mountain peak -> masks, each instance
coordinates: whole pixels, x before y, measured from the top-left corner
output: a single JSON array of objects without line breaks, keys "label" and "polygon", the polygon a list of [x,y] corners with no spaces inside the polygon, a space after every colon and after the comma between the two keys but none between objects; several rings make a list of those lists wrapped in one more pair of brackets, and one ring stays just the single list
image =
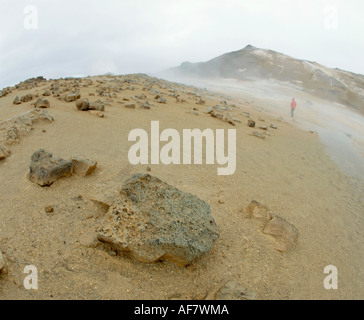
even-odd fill
[{"label": "mountain peak", "polygon": [[257,49],[257,48],[249,44],[242,50],[252,50]]}]

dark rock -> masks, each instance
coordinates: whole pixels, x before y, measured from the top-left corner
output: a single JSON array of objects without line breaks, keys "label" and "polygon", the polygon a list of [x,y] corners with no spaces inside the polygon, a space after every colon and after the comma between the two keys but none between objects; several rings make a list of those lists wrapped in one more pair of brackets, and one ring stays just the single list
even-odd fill
[{"label": "dark rock", "polygon": [[89,103],[86,99],[82,100],[81,101],[80,99],[76,101],[76,106],[79,111],[85,111],[89,110]]},{"label": "dark rock", "polygon": [[99,100],[95,102],[91,102],[89,105],[89,110],[92,110],[105,111],[105,106],[103,102]]},{"label": "dark rock", "polygon": [[209,205],[195,196],[181,191],[148,174],[138,174],[126,181],[116,202],[110,208],[98,232],[99,240],[110,244],[113,249],[120,253],[126,252],[136,259],[143,262],[152,262],[166,260],[171,261],[180,266],[188,265],[198,258],[210,251],[213,244],[219,237],[218,228],[211,214],[211,209]]},{"label": "dark rock", "polygon": [[31,162],[29,176],[30,181],[34,182],[41,186],[49,186],[59,179],[63,177],[67,177],[72,175],[73,169],[73,164],[71,161],[67,161],[60,158],[56,157],[42,149],[34,153],[31,158]]},{"label": "dark rock", "polygon": [[25,95],[20,98],[21,102],[28,102],[32,100],[33,99],[33,95],[32,94],[28,94],[26,95]]},{"label": "dark rock", "polygon": [[50,107],[50,103],[49,101],[45,99],[40,98],[35,102],[34,106],[37,108],[48,108]]},{"label": "dark rock", "polygon": [[21,104],[21,102],[18,96],[16,96],[13,102],[13,104],[17,105]]},{"label": "dark rock", "polygon": [[65,97],[65,101],[68,102],[72,102],[77,100],[81,98],[81,94],[77,91],[78,92],[67,94]]},{"label": "dark rock", "polygon": [[47,89],[43,92],[43,94],[41,95],[46,96],[51,96],[52,93],[51,90]]},{"label": "dark rock", "polygon": [[256,123],[254,123],[256,122],[252,120],[248,120],[248,126],[252,128],[254,128]]}]

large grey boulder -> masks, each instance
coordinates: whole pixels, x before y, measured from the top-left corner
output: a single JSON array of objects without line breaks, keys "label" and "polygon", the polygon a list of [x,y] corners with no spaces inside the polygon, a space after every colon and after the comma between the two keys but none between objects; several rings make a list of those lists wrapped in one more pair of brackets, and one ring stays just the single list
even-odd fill
[{"label": "large grey boulder", "polygon": [[175,263],[179,266],[186,266],[203,255],[209,252],[213,244],[219,237],[218,228],[211,214],[211,208],[207,203],[191,194],[185,193],[148,174],[137,174],[126,181],[120,192],[120,196],[110,208],[98,232],[98,240],[111,244],[112,248],[118,252],[127,252],[138,261],[151,262],[167,260]]},{"label": "large grey boulder", "polygon": [[32,155],[29,176],[30,181],[34,182],[41,186],[49,186],[62,177],[66,177],[72,175],[73,169],[73,165],[72,161],[68,161],[57,157],[53,157],[53,154],[49,153],[42,149],[40,149]]}]

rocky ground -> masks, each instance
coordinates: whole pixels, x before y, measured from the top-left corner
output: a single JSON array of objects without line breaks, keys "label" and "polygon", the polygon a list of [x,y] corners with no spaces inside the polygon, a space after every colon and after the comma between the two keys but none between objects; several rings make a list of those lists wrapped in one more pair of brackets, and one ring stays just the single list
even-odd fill
[{"label": "rocky ground", "polygon": [[[363,274],[363,183],[345,175],[326,153],[315,132],[300,130],[285,119],[262,111],[256,103],[235,97],[217,94],[193,87],[136,74],[121,76],[108,76],[47,80],[41,77],[25,81],[0,92],[0,299],[362,299],[364,295]],[[182,133],[183,129],[237,129],[237,162],[235,175],[217,176],[217,165],[130,165],[127,152],[133,143],[128,141],[128,133],[135,128],[142,128],[149,132],[151,121],[159,120],[161,129],[173,128]],[[36,266],[39,273],[38,290],[26,290],[23,284],[24,268],[29,265]],[[336,265],[339,276],[339,290],[326,290],[323,285],[326,265]]]}]

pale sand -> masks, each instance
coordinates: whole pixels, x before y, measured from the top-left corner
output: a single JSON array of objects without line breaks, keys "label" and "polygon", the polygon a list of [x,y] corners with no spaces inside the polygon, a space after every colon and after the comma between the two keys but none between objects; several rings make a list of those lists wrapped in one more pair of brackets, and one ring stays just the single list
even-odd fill
[{"label": "pale sand", "polygon": [[[36,125],[34,130],[17,145],[11,147],[12,155],[0,163],[0,246],[8,262],[9,274],[0,281],[0,299],[167,299],[173,297],[184,299],[204,299],[222,280],[230,278],[255,291],[258,299],[364,299],[363,270],[363,237],[364,187],[360,182],[347,176],[330,158],[318,136],[298,128],[290,122],[276,122],[277,114],[257,110],[258,105],[245,103],[241,98],[228,100],[241,108],[232,113],[243,122],[234,127],[204,113],[208,106],[213,106],[222,101],[221,97],[204,95],[207,106],[197,106],[190,95],[182,94],[188,103],[177,104],[173,98],[167,96],[167,104],[156,104],[151,93],[142,91],[142,85],[132,84],[136,91],[122,91],[106,109],[105,118],[99,118],[77,110],[74,103],[60,101],[53,97],[46,97],[51,103],[50,113],[55,116],[55,123]],[[128,151],[132,143],[127,141],[129,131],[137,127],[149,131],[151,120],[159,120],[161,129],[174,128],[181,132],[188,128],[237,129],[237,170],[233,176],[217,176],[217,165],[150,165],[152,174],[183,191],[192,193],[209,203],[222,235],[208,254],[187,268],[180,268],[171,263],[143,264],[124,257],[111,255],[100,248],[89,248],[79,244],[83,234],[91,233],[99,226],[103,212],[86,197],[90,190],[100,183],[128,177],[135,172],[146,172],[146,166],[132,166],[128,164]],[[50,188],[41,188],[27,179],[31,155],[41,147],[66,159],[76,154],[84,155],[99,162],[93,175],[83,178],[75,176],[57,181]],[[297,247],[284,255],[273,249],[274,243],[259,231],[252,220],[243,218],[243,210],[253,199],[263,203],[298,228],[300,234]],[[15,91],[0,100],[0,121],[32,109],[30,102],[16,106],[12,104],[13,99],[28,92],[42,92],[51,82],[29,91]],[[261,130],[248,128],[247,120],[241,112],[249,112],[254,121],[263,116],[266,124],[275,123],[279,127],[263,140],[247,135],[253,131]],[[154,106],[151,110],[127,109],[116,101],[145,93]],[[37,291],[25,290],[23,268],[31,264],[39,269],[39,287]],[[339,274],[339,290],[325,290],[323,283],[325,277],[324,268],[328,265],[337,266]],[[102,97],[89,97],[88,92],[95,92],[95,87],[81,88],[82,97],[94,101]],[[53,215],[47,215],[43,208],[49,205],[56,207]],[[199,108],[199,116],[188,113],[194,107]],[[76,199],[81,193],[83,200]]]}]

